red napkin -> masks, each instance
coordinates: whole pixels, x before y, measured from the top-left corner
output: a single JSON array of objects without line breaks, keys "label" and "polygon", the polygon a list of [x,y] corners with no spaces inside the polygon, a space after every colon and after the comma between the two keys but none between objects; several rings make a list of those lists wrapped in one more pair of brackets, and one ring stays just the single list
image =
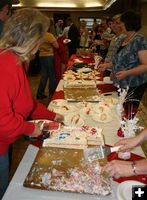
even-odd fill
[{"label": "red napkin", "polygon": [[60,99],[64,99],[64,91],[60,90],[61,91],[55,91],[55,93],[53,95],[51,100]]},{"label": "red napkin", "polygon": [[[119,183],[129,180],[133,180],[145,183],[146,185],[147,183],[147,174],[143,175],[141,175],[126,177],[122,177],[117,179],[113,178],[113,180]],[[111,161],[115,159],[116,160],[122,160],[118,158],[118,154],[115,152],[113,153],[111,153],[108,157],[108,161]],[[129,161],[138,160],[144,159],[144,158],[138,155],[131,153],[131,159],[130,157]]]},{"label": "red napkin", "polygon": [[82,60],[84,62],[89,63],[93,63],[94,61],[94,59],[90,57],[88,58],[80,58],[80,60]]},{"label": "red napkin", "polygon": [[103,93],[111,92],[116,91],[116,88],[111,84],[101,84],[97,85],[97,88]]}]

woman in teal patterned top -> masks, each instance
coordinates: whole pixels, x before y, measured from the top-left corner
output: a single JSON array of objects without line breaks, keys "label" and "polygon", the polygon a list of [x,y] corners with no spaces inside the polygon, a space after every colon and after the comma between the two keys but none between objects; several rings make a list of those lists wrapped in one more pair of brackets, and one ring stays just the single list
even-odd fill
[{"label": "woman in teal patterned top", "polygon": [[140,101],[144,93],[147,86],[147,41],[143,35],[138,33],[136,33],[140,30],[141,26],[141,17],[137,14],[132,11],[128,11],[121,15],[121,24],[123,31],[127,36],[124,40],[117,53],[113,58],[112,61],[112,65],[113,81],[115,86],[118,86],[122,88],[126,88],[129,87],[128,93],[126,98],[130,100],[126,102],[124,106],[126,111],[130,110],[130,106],[137,110]]}]

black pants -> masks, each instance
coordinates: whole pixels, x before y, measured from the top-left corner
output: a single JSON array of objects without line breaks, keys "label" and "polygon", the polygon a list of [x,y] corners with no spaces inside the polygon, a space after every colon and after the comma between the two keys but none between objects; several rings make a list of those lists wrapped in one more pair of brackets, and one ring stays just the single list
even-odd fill
[{"label": "black pants", "polygon": [[140,86],[129,88],[128,92],[126,96],[126,102],[124,103],[124,107],[126,115],[126,116],[130,117],[128,116],[134,116],[137,112],[140,102],[147,87],[147,83],[141,85]]},{"label": "black pants", "polygon": [[9,159],[9,172],[11,170],[12,158],[13,149],[13,145],[12,143],[9,147],[8,155]]}]

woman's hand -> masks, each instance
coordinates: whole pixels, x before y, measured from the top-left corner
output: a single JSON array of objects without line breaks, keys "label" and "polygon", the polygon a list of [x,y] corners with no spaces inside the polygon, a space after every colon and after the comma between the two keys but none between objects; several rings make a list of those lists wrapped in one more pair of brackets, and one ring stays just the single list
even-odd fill
[{"label": "woman's hand", "polygon": [[129,74],[128,75],[128,71],[120,71],[115,74],[115,75],[118,80],[122,80],[126,78]]},{"label": "woman's hand", "polygon": [[103,72],[108,68],[108,64],[106,63],[102,64],[101,63],[98,67],[98,71]]},{"label": "woman's hand", "polygon": [[131,176],[133,175],[132,166],[132,162],[128,161],[114,160],[110,162],[103,168],[103,171],[105,171],[110,175],[108,176],[116,178],[125,177]]},{"label": "woman's hand", "polygon": [[106,69],[106,65],[104,64],[100,64],[98,67],[98,71],[100,72],[104,72]]},{"label": "woman's hand", "polygon": [[41,135],[42,133],[41,127],[43,122],[44,121],[39,121],[41,122],[35,123],[35,128],[31,135],[31,137],[37,137]]},{"label": "woman's hand", "polygon": [[125,139],[120,140],[119,142],[115,143],[115,146],[121,146],[119,149],[119,151],[125,151],[130,149],[136,146],[140,143],[140,141],[139,137],[136,136],[136,137]]},{"label": "woman's hand", "polygon": [[57,113],[54,119],[55,121],[59,122],[63,122],[64,120],[64,116],[60,114]]},{"label": "woman's hand", "polygon": [[106,62],[108,63],[100,64],[98,67],[98,71],[103,72],[107,69],[108,69],[112,68],[112,63],[108,62],[110,63]]}]

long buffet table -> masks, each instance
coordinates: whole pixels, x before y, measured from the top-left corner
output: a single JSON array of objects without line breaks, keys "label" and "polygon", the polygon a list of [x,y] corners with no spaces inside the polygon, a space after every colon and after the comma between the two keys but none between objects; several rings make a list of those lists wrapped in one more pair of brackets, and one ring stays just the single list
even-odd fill
[{"label": "long buffet table", "polygon": [[[63,192],[47,191],[35,189],[31,189],[23,187],[23,183],[30,169],[39,149],[39,148],[35,146],[30,144],[23,158],[18,167],[14,176],[11,181],[7,190],[3,198],[3,200],[10,200],[8,199],[17,200],[30,200],[34,199],[39,200],[59,200],[57,199],[64,200],[75,200],[73,199],[82,200],[117,200],[116,194],[117,188],[120,182],[127,180],[138,180],[147,183],[147,176],[146,178],[141,176],[129,178],[123,178],[116,180],[112,179],[112,189],[113,191],[111,195],[107,196],[101,196],[99,197],[95,195],[80,194],[74,193]],[[114,115],[114,119],[113,121],[109,123],[101,124],[100,126],[103,130],[103,134],[105,139],[105,143],[108,145],[113,146],[115,142],[119,140],[120,139],[117,135],[117,131],[120,126],[120,124],[118,120],[117,115]],[[64,98],[63,87],[64,81],[60,80],[55,93],[52,99],[62,99]],[[137,148],[133,149],[131,158],[132,160],[136,159],[140,159],[145,156],[141,148],[142,147],[135,147]],[[97,126],[97,122],[92,121],[94,120],[86,119],[85,124],[93,127]],[[114,91],[112,92],[112,86],[110,86],[110,90],[108,90],[109,86],[106,87],[107,88],[106,92],[110,92],[111,89],[112,95],[112,96],[117,97],[117,93]],[[115,153],[108,157],[108,161],[109,160],[117,159],[117,154]],[[75,57],[72,57],[72,60],[70,60],[69,65],[70,66],[73,61]],[[105,86],[101,87],[105,90]]]}]

